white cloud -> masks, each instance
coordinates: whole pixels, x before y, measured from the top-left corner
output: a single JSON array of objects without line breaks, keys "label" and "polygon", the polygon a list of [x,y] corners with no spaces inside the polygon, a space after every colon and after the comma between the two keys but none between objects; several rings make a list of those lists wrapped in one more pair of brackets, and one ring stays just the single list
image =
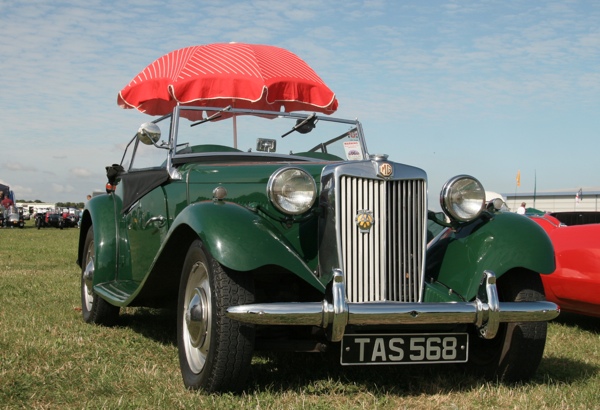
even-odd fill
[{"label": "white cloud", "polygon": [[70,174],[76,177],[85,178],[89,178],[87,177],[93,176],[93,173],[90,171],[86,169],[82,168],[74,168],[70,169]]},{"label": "white cloud", "polygon": [[75,189],[73,186],[69,185],[65,185],[54,183],[52,183],[52,188],[55,193],[70,193],[75,191]]},{"label": "white cloud", "polygon": [[38,169],[32,166],[19,163],[12,162],[8,162],[4,164],[4,168],[10,171],[19,171],[32,172],[36,172],[39,170]]}]

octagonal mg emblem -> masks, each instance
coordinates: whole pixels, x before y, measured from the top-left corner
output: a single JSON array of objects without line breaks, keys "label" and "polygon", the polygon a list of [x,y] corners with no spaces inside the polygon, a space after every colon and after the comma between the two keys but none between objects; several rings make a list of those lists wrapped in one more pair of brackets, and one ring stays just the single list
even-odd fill
[{"label": "octagonal mg emblem", "polygon": [[384,162],[379,165],[379,173],[381,177],[387,178],[391,177],[393,173],[393,167],[390,163]]},{"label": "octagonal mg emblem", "polygon": [[367,210],[359,210],[355,218],[356,224],[360,232],[364,233],[368,233],[372,227],[374,223],[374,218],[372,212]]}]

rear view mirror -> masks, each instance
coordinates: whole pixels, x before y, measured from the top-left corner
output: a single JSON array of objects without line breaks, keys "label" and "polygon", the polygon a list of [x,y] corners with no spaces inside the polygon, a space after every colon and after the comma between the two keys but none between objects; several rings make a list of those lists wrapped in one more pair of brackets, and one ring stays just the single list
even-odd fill
[{"label": "rear view mirror", "polygon": [[161,132],[159,127],[155,123],[149,122],[141,125],[137,132],[136,136],[139,140],[141,142],[146,145],[153,145],[158,142],[161,136]]}]

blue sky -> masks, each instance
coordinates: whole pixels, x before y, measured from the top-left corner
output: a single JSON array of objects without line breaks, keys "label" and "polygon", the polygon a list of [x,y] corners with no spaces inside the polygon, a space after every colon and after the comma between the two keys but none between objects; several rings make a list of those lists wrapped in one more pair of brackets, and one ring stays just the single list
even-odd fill
[{"label": "blue sky", "polygon": [[[363,123],[370,153],[389,153],[390,159],[423,168],[428,172],[431,207],[435,207],[440,186],[453,175],[464,173],[477,177],[488,190],[507,194],[537,191],[600,191],[600,1],[537,1],[515,0],[491,1],[355,0],[333,1],[312,0],[200,1],[26,1],[0,0],[0,183],[10,185],[18,199],[83,202],[87,193],[104,188],[105,166],[120,161],[123,147],[141,124],[151,118],[132,110],[123,110],[116,105],[117,93],[144,67],[167,52],[191,45],[232,41],[275,45],[288,49],[309,63],[340,99],[336,116],[358,118]],[[517,188],[515,177],[520,169],[522,185]]]}]

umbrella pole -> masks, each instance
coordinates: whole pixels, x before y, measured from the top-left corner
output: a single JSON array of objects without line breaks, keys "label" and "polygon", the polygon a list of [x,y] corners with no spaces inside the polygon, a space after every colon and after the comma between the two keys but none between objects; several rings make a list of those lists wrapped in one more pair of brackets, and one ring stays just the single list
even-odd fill
[{"label": "umbrella pole", "polygon": [[234,141],[233,139],[234,144],[234,148],[238,149],[237,148],[237,121],[236,119],[237,117],[234,113],[233,118],[233,135]]}]

